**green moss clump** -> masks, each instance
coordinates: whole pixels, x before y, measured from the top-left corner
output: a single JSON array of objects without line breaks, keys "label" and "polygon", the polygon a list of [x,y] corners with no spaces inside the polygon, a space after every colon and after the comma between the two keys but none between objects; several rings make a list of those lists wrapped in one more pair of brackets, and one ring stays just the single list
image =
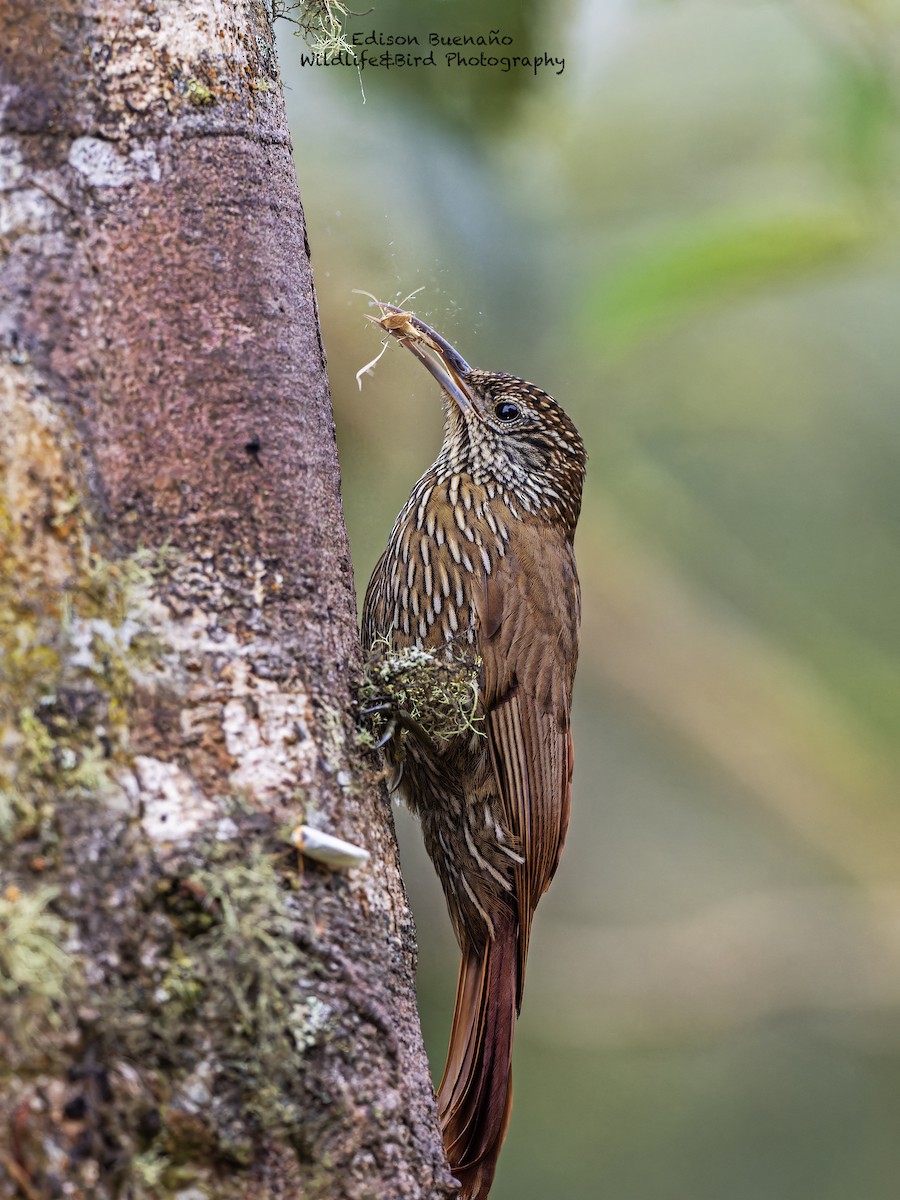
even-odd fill
[{"label": "green moss clump", "polygon": [[296,1084],[302,1073],[304,1057],[328,1029],[331,1012],[314,994],[303,995],[302,983],[309,966],[305,953],[297,946],[293,934],[296,918],[288,909],[288,890],[270,855],[259,853],[249,860],[230,861],[196,874],[191,881],[206,892],[205,909],[218,915],[217,923],[185,947],[195,964],[195,974],[204,987],[195,1012],[204,1023],[215,1025],[225,1041],[223,1060],[228,1081],[241,1089],[243,1105],[266,1130],[298,1131],[304,1115],[296,1099]]},{"label": "green moss clump", "polygon": [[[365,662],[363,682],[357,693],[362,712],[381,706],[388,706],[389,711],[370,713],[367,727],[361,730],[358,737],[361,744],[370,745],[387,730],[393,714],[401,713],[412,720],[427,737],[445,739],[467,732],[483,734],[483,716],[479,711],[479,686],[482,661],[478,656],[450,646],[435,650],[412,646],[397,650],[385,639],[378,639]],[[410,731],[402,729],[401,742]]]},{"label": "green moss clump", "polygon": [[[259,848],[249,854],[243,839],[203,847],[202,858],[211,864],[169,880],[157,893],[149,923],[163,911],[170,920],[173,939],[165,955],[158,958],[152,979],[144,976],[113,996],[99,1023],[110,1057],[141,1062],[145,1072],[163,1071],[172,1085],[168,1104],[162,1110],[162,1129],[148,1150],[166,1154],[173,1164],[226,1161],[245,1166],[253,1157],[252,1129],[274,1133],[300,1146],[309,1114],[304,1108],[301,1083],[307,1058],[331,1028],[336,1014],[312,989],[310,959],[296,937],[300,916],[293,906],[295,875],[292,856]],[[129,1022],[127,1014],[141,1008],[141,1022]]]},{"label": "green moss clump", "polygon": [[101,554],[91,511],[81,443],[64,416],[45,399],[25,367],[5,377],[0,392],[0,719],[0,840],[20,848],[25,860],[55,854],[55,812],[100,796],[117,766],[127,761],[128,712],[137,674],[156,653],[140,613],[154,578],[155,560],[143,552],[114,562]]},{"label": "green moss clump", "polygon": [[166,1185],[166,1175],[171,1171],[172,1163],[169,1157],[154,1150],[149,1150],[133,1157],[129,1167],[130,1181],[138,1196],[162,1197],[168,1189]]},{"label": "green moss clump", "polygon": [[68,933],[68,925],[48,908],[58,892],[54,887],[43,887],[29,893],[23,892],[15,885],[9,885],[0,896],[0,1001],[4,1010],[3,1030],[0,1034],[0,1061],[11,1071],[41,1044],[49,1027],[58,1027],[60,1010],[73,984],[73,961],[64,948]]},{"label": "green moss clump", "polygon": [[98,794],[109,777],[111,768],[127,759],[127,716],[136,676],[159,650],[134,615],[153,582],[150,556],[143,552],[114,563],[93,552],[87,555],[78,574],[69,577],[61,589],[39,594],[39,581],[23,570],[0,578],[0,746],[6,751],[0,758],[0,838],[12,842],[36,831],[46,851],[53,838],[49,828],[54,805]]},{"label": "green moss clump", "polygon": [[185,94],[190,102],[198,107],[207,107],[216,104],[216,96],[212,89],[199,79],[194,77],[187,80],[185,84]]},{"label": "green moss clump", "polygon": [[[31,1077],[52,1062],[77,1090],[80,1078],[105,1078],[103,1102],[86,1106],[83,1137],[115,1161],[116,1187],[134,1197],[164,1196],[195,1183],[223,1196],[243,1192],[245,1180],[231,1190],[220,1181],[254,1160],[259,1135],[271,1131],[302,1150],[311,1116],[302,1084],[319,1043],[336,1019],[314,982],[297,898],[293,854],[280,844],[274,826],[263,847],[259,814],[234,810],[234,823],[248,835],[197,845],[154,858],[147,854],[120,780],[131,762],[131,728],[139,689],[157,687],[156,670],[171,654],[153,595],[158,554],[111,560],[91,519],[80,442],[55,409],[24,386],[9,397],[0,389],[0,812],[5,871],[0,906],[0,1068]],[[75,861],[71,839],[92,850],[85,862]],[[59,868],[64,887],[41,886]],[[80,1183],[82,1166],[72,1165],[72,1179]]]}]

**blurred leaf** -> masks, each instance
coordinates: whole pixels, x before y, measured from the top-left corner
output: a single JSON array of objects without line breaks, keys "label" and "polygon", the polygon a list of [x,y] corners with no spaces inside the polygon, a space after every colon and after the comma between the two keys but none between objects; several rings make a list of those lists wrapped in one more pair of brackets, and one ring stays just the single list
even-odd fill
[{"label": "blurred leaf", "polygon": [[822,210],[811,212],[751,218],[726,224],[709,222],[697,229],[681,229],[667,240],[632,258],[587,299],[591,340],[595,342],[598,329],[607,352],[622,352],[651,332],[698,309],[770,284],[796,279],[857,251],[868,239],[867,230],[858,218],[849,212]]},{"label": "blurred leaf", "polygon": [[888,140],[896,132],[898,113],[897,97],[893,80],[881,65],[858,61],[847,56],[841,58],[835,73],[834,94],[834,122],[831,136],[838,164],[857,184],[866,189],[873,189],[886,180],[892,164],[892,156],[889,152]]}]

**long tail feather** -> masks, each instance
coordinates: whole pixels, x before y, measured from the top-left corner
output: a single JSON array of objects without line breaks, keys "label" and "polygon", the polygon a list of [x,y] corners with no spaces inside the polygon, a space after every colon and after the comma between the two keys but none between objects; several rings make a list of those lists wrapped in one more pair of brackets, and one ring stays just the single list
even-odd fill
[{"label": "long tail feather", "polygon": [[511,1063],[517,987],[517,940],[515,916],[510,911],[496,927],[494,939],[489,939],[482,953],[464,953],[461,961],[448,1057],[438,1095],[444,1142],[453,1175],[462,1183],[459,1200],[484,1200],[488,1195],[510,1114],[512,1097]]}]

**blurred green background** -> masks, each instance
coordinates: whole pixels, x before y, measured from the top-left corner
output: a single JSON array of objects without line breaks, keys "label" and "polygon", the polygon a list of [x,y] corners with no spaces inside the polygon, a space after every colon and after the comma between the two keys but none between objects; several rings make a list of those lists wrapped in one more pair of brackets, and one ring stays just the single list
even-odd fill
[{"label": "blurred green background", "polygon": [[[456,68],[365,69],[361,83],[353,69],[300,67],[304,46],[282,21],[281,55],[335,404],[346,510],[360,596],[399,507],[440,445],[440,403],[432,380],[394,345],[358,391],[354,375],[380,348],[355,287],[398,302],[421,287],[410,307],[450,339],[473,365],[522,374],[560,398],[584,434],[592,460],[577,545],[586,610],[575,709],[577,762],[572,827],[559,876],[538,912],[517,1042],[513,1122],[492,1195],[499,1200],[808,1200],[895,1200],[900,1191],[900,273],[900,75],[900,16],[893,0],[794,3],[604,0],[537,4],[378,0],[350,32],[508,34],[512,53],[565,57],[563,74]],[[422,1017],[436,1074],[442,1067],[455,984],[456,952],[438,888],[409,817],[397,816],[419,934]]]}]

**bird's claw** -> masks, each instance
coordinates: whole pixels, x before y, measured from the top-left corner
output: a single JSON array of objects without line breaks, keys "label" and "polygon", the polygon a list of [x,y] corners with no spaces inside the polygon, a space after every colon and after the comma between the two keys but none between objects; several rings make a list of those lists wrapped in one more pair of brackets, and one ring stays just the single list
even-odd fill
[{"label": "bird's claw", "polygon": [[412,733],[424,746],[431,747],[432,743],[431,738],[417,721],[405,710],[396,708],[390,701],[385,700],[369,704],[359,710],[361,715],[366,718],[377,716],[387,717],[387,726],[384,732],[374,744],[374,749],[381,749],[391,741],[399,727]]}]

